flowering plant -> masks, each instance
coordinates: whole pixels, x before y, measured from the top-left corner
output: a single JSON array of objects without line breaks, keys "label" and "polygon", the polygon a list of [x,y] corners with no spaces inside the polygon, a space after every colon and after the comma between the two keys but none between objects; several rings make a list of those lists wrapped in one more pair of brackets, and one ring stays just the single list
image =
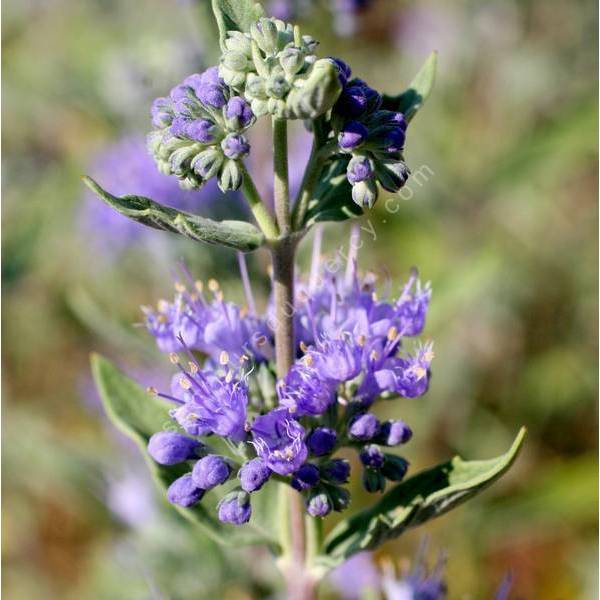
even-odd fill
[{"label": "flowering plant", "polygon": [[[416,344],[410,339],[422,334],[432,291],[414,272],[394,299],[378,292],[372,274],[360,275],[357,266],[358,228],[353,229],[345,274],[340,277],[321,262],[321,222],[354,219],[373,206],[381,190],[396,193],[410,176],[403,156],[407,126],[431,92],[436,55],[432,55],[406,91],[396,96],[382,95],[353,74],[341,59],[318,57],[318,43],[292,25],[265,16],[252,0],[214,0],[213,7],[220,35],[221,57],[218,65],[190,76],[153,104],[148,147],[160,171],[178,178],[184,189],[197,189],[216,178],[221,191],[242,190],[256,222],[212,220],[138,196],[114,196],[87,177],[86,184],[117,211],[145,225],[237,250],[247,306],[228,302],[217,280],[197,281],[184,268],[173,299],[144,309],[145,325],[175,368],[170,391],[150,389],[149,396],[102,357],[93,357],[93,369],[108,412],[116,424],[140,444],[169,502],[213,537],[230,544],[263,543],[271,548],[287,580],[290,598],[310,598],[323,574],[357,552],[373,548],[473,496],[509,469],[522,442],[522,431],[507,454],[488,461],[465,462],[460,457],[405,479],[409,463],[392,449],[409,442],[413,432],[400,418],[381,422],[372,410],[376,403],[418,397],[427,391],[433,354],[431,342]],[[256,188],[244,162],[251,149],[246,133],[260,117],[272,119],[274,166],[274,215]],[[350,462],[335,455],[344,448],[357,453],[364,489],[382,496],[373,506],[344,520],[323,540],[322,518],[349,507]],[[312,151],[295,202],[289,197],[286,121],[302,119],[313,136]],[[272,260],[272,294],[264,311],[257,310],[243,254],[261,248],[269,250]],[[295,253],[307,231],[315,228],[312,266],[307,278],[295,274]]]}]

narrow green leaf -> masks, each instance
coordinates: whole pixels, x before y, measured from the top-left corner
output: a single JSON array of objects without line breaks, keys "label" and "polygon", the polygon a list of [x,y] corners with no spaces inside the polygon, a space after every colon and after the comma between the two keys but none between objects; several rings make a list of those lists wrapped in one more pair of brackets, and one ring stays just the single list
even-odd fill
[{"label": "narrow green leaf", "polygon": [[221,48],[225,50],[224,43],[228,31],[235,31],[248,32],[251,25],[264,15],[264,11],[261,5],[251,0],[212,0],[212,6],[219,30]]},{"label": "narrow green leaf", "polygon": [[[111,362],[99,355],[92,355],[91,361],[94,378],[102,399],[107,415],[116,427],[137,443],[149,466],[156,482],[163,495],[170,484],[176,479],[190,470],[188,465],[161,466],[154,462],[148,454],[146,448],[150,436],[159,431],[172,428],[173,422],[168,414],[172,405],[155,396],[149,394],[115,367]],[[227,545],[266,544],[277,550],[276,534],[273,530],[275,525],[273,517],[278,495],[278,485],[271,484],[252,496],[253,514],[249,523],[240,527],[222,523],[216,517],[216,502],[227,490],[222,486],[206,494],[202,501],[192,508],[175,507],[179,513],[199,527],[213,539]]]},{"label": "narrow green leaf", "polygon": [[400,112],[404,114],[407,121],[411,120],[422,106],[429,96],[432,90],[434,84],[437,65],[437,52],[432,52],[410,84],[407,90],[396,96],[390,96],[384,95],[383,102],[383,108]]},{"label": "narrow green leaf", "polygon": [[111,194],[102,188],[99,184],[89,177],[83,177],[84,183],[105,202],[117,211],[131,219],[150,227],[179,234],[196,241],[226,246],[244,252],[252,251],[260,247],[264,242],[264,236],[256,227],[249,223],[241,221],[215,221],[162,205],[148,198],[134,195],[118,197]]},{"label": "narrow green leaf", "polygon": [[478,461],[465,461],[458,456],[447,462],[420,473],[400,484],[384,495],[376,505],[355,515],[339,524],[331,533],[325,541],[321,567],[327,569],[339,564],[357,552],[377,547],[387,540],[401,535],[404,531],[445,513],[482,491],[507,471],[514,461],[521,447],[526,430],[522,427],[510,449],[504,454],[494,459]]}]

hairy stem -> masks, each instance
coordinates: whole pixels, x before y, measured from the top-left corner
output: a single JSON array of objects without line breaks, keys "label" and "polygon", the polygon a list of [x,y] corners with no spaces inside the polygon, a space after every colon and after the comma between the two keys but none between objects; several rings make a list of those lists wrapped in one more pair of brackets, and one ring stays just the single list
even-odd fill
[{"label": "hairy stem", "polygon": [[[287,124],[285,120],[273,119],[274,179],[274,198],[275,210],[280,236],[272,245],[273,282],[275,305],[275,343],[277,374],[279,378],[285,377],[294,362],[294,269],[296,242],[292,235],[289,193],[287,151]],[[288,590],[287,597],[291,600],[312,600],[314,596],[314,585],[306,570],[306,539],[304,521],[304,509],[300,495],[289,486],[287,492],[287,511],[288,518],[287,531],[282,532],[284,541],[289,544],[289,556],[285,558],[285,572]]]},{"label": "hairy stem", "polygon": [[255,185],[251,176],[244,165],[242,163],[241,166],[243,176],[242,191],[257,223],[267,239],[274,240],[279,236],[279,230],[272,216],[263,201]]}]

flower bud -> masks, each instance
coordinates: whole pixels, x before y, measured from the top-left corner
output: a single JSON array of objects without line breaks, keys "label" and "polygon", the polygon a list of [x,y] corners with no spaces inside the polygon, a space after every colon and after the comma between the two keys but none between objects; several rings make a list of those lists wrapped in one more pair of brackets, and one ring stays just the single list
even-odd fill
[{"label": "flower bud", "polygon": [[381,470],[381,472],[385,477],[391,481],[401,481],[404,477],[407,471],[409,464],[404,458],[394,455],[386,454],[384,464]]},{"label": "flower bud", "polygon": [[191,165],[192,169],[201,177],[204,179],[210,179],[218,173],[224,160],[223,153],[213,147],[211,147],[201,152],[192,160]]},{"label": "flower bud", "polygon": [[371,468],[366,468],[363,472],[362,480],[363,486],[366,491],[370,493],[383,492],[385,488],[386,482],[385,477],[378,470]]},{"label": "flower bud", "polygon": [[394,446],[406,443],[412,438],[412,430],[402,420],[391,420],[383,423],[378,436],[378,440],[383,444],[387,446]]},{"label": "flower bud", "polygon": [[208,143],[214,140],[214,133],[216,128],[214,123],[206,119],[197,119],[186,124],[185,131],[186,135],[191,139],[203,143]]},{"label": "flower bud", "polygon": [[269,478],[271,474],[271,472],[261,458],[254,458],[243,465],[238,473],[242,489],[247,492],[254,492],[259,490]]},{"label": "flower bud", "polygon": [[228,102],[225,111],[225,115],[228,127],[235,130],[248,127],[252,122],[254,118],[254,115],[249,104],[241,96],[233,96]]},{"label": "flower bud", "polygon": [[360,181],[352,186],[352,198],[355,203],[362,207],[372,208],[378,196],[377,184],[371,179],[364,181]]},{"label": "flower bud", "polygon": [[195,485],[203,489],[208,490],[227,481],[232,470],[223,457],[216,455],[207,455],[196,462],[192,472],[192,479]]},{"label": "flower bud", "polygon": [[177,464],[189,459],[197,457],[197,452],[201,450],[203,446],[201,443],[177,432],[170,432],[164,431],[152,435],[148,443],[148,452],[153,459],[158,463],[164,465],[172,465]]},{"label": "flower bud", "polygon": [[351,75],[351,70],[349,66],[345,62],[338,58],[331,57],[331,60],[334,62],[338,69],[338,75],[341,85],[345,87]]},{"label": "flower bud", "polygon": [[342,484],[347,482],[350,474],[350,464],[347,460],[341,459],[334,459],[322,465],[320,470],[322,478],[336,484]]},{"label": "flower bud", "polygon": [[371,413],[365,413],[354,418],[351,423],[349,429],[349,437],[352,439],[366,441],[375,437],[379,429],[379,420]]},{"label": "flower bud", "polygon": [[319,481],[320,478],[319,473],[319,469],[314,465],[310,463],[306,463],[299,468],[292,476],[291,485],[294,489],[300,492],[315,486]]},{"label": "flower bud", "polygon": [[228,51],[223,54],[221,58],[221,62],[223,66],[232,71],[239,72],[243,72],[247,69],[248,65],[248,59],[247,55],[241,52],[233,51]]},{"label": "flower bud", "polygon": [[354,185],[356,183],[370,179],[373,175],[373,169],[371,161],[367,157],[361,156],[353,156],[348,165],[346,173],[349,182]]},{"label": "flower bud", "polygon": [[267,94],[270,98],[283,99],[290,89],[290,85],[287,80],[283,71],[280,72],[274,71],[266,82],[265,89]]},{"label": "flower bud", "polygon": [[368,99],[363,86],[355,84],[350,84],[342,91],[336,103],[335,102],[334,113],[346,118],[355,118],[359,117],[366,112],[368,104]]},{"label": "flower bud", "polygon": [[299,48],[289,47],[281,51],[278,56],[280,64],[288,76],[292,76],[299,72],[304,67],[305,59],[304,53]]},{"label": "flower bud", "polygon": [[246,492],[240,490],[236,490],[229,493],[221,499],[217,506],[218,516],[219,520],[226,523],[230,523],[236,525],[241,525],[245,523],[250,519],[251,513],[250,495]]},{"label": "flower bud", "polygon": [[350,496],[349,491],[345,489],[340,487],[329,487],[329,497],[335,511],[339,512],[345,510],[349,506],[350,500]]},{"label": "flower bud", "polygon": [[268,55],[272,55],[277,51],[279,34],[275,20],[267,18],[261,18],[250,27],[250,33],[252,38],[263,52]]},{"label": "flower bud", "polygon": [[236,160],[229,159],[225,161],[219,174],[218,185],[221,191],[225,192],[231,190],[237,190],[241,185],[243,177],[241,170]]},{"label": "flower bud", "polygon": [[377,161],[375,173],[378,181],[385,190],[392,192],[396,192],[405,185],[410,175],[410,171],[404,162],[398,161],[387,160],[385,161]]},{"label": "flower bud", "polygon": [[248,35],[238,31],[229,31],[227,39],[225,41],[225,46],[227,50],[239,52],[244,54],[247,56],[251,56],[251,40]]},{"label": "flower bud", "polygon": [[365,467],[371,467],[375,469],[378,469],[382,467],[384,462],[384,455],[379,447],[379,446],[372,444],[364,447],[359,456],[361,461]]},{"label": "flower bud", "polygon": [[337,435],[334,429],[322,427],[314,429],[309,435],[307,439],[307,445],[311,453],[315,456],[323,456],[331,453],[335,446],[337,439]]},{"label": "flower bud", "polygon": [[191,473],[188,473],[172,482],[167,491],[167,498],[169,502],[186,508],[192,506],[201,500],[205,492],[205,490],[196,486],[193,482]]},{"label": "flower bud", "polygon": [[317,489],[310,494],[307,500],[307,512],[314,517],[324,517],[334,509],[328,494],[325,491]]},{"label": "flower bud", "polygon": [[341,149],[346,150],[352,150],[361,145],[368,135],[368,129],[361,123],[350,120],[345,123],[338,137],[338,144]]},{"label": "flower bud", "polygon": [[338,67],[331,59],[320,59],[315,62],[305,79],[298,78],[295,85],[289,93],[286,100],[286,111],[288,118],[299,119],[314,119],[330,110],[336,102],[342,90],[338,75]]},{"label": "flower bud", "polygon": [[171,125],[173,118],[173,114],[170,101],[168,98],[158,98],[153,101],[151,108],[152,124],[158,128],[163,128]]},{"label": "flower bud", "polygon": [[238,159],[247,155],[250,149],[250,146],[246,138],[242,134],[234,133],[230,133],[221,141],[221,147],[226,157],[232,159]]}]

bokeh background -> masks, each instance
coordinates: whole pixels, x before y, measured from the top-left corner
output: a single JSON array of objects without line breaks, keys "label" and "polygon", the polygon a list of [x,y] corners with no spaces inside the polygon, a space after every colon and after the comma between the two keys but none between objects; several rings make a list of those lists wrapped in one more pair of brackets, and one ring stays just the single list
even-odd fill
[{"label": "bokeh background", "polygon": [[[342,2],[305,0],[294,5],[278,1],[275,10],[292,13],[321,42],[323,53],[342,56],[373,86],[394,94],[404,87],[433,48],[439,50],[439,73],[434,93],[409,129],[407,159],[412,168],[426,176],[409,182],[402,198],[369,214],[377,239],[365,234],[360,261],[400,282],[414,264],[433,285],[434,295],[426,331],[437,347],[431,390],[424,398],[402,404],[402,415],[417,433],[405,453],[416,469],[439,462],[458,452],[469,458],[487,458],[505,451],[521,424],[529,430],[523,453],[508,476],[471,503],[382,549],[377,559],[410,560],[425,530],[433,554],[445,549],[450,598],[489,598],[508,570],[513,572],[513,598],[574,599],[597,597],[597,220],[597,5],[592,0],[372,1],[355,15]],[[108,425],[90,382],[89,352],[105,352],[146,385],[164,381],[170,371],[145,331],[132,325],[140,320],[139,306],[171,295],[173,268],[181,257],[200,278],[218,277],[230,298],[241,297],[233,254],[183,242],[168,234],[133,229],[103,212],[83,191],[80,175],[95,172],[111,191],[140,193],[149,185],[171,188],[143,175],[145,156],[136,154],[148,127],[150,100],[214,60],[212,24],[207,16],[208,1],[142,0],[6,0],[3,4],[3,312],[3,591],[6,598],[263,598],[274,594],[279,583],[268,556],[254,551],[222,551],[184,524],[155,496],[136,451]],[[235,197],[224,200],[210,193],[176,200],[209,215],[243,210]],[[347,239],[348,225],[331,225],[325,230],[326,250],[332,253]],[[265,257],[258,254],[249,259],[258,292],[266,290]],[[259,133],[252,150],[258,180],[269,148]],[[370,500],[355,490],[355,508]],[[142,189],[114,189],[129,183]]]}]

